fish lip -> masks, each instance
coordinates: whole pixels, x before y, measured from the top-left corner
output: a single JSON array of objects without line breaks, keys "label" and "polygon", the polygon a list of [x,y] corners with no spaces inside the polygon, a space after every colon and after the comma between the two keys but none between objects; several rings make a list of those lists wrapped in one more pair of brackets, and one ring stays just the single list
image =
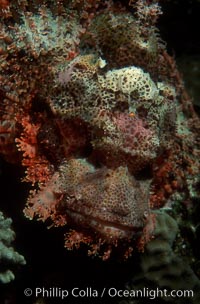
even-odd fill
[{"label": "fish lip", "polygon": [[117,235],[122,235],[118,238],[123,239],[129,239],[135,236],[139,235],[143,228],[143,226],[132,226],[114,222],[106,220],[93,216],[82,213],[76,210],[66,209],[66,213],[75,224],[76,225],[82,226],[83,228],[91,230],[91,229],[109,239],[114,238],[118,239]]}]

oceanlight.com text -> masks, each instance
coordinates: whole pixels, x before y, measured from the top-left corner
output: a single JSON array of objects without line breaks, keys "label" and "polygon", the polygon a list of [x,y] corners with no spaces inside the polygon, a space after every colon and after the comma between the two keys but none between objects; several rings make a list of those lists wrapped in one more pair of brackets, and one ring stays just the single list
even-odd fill
[{"label": "oceanlight.com text", "polygon": [[97,289],[90,286],[83,288],[75,287],[70,289],[66,289],[58,287],[44,288],[46,287],[27,288],[24,290],[24,294],[27,298],[32,296],[38,298],[38,297],[47,298],[59,298],[63,300],[69,297],[78,298],[101,298],[105,297],[114,298],[148,298],[153,301],[155,298],[159,298],[170,297],[175,299],[178,298],[193,298],[194,294],[193,290],[173,290],[161,289],[157,288],[155,289],[151,289],[147,287],[140,289],[118,289],[114,287],[105,287],[101,289]]}]

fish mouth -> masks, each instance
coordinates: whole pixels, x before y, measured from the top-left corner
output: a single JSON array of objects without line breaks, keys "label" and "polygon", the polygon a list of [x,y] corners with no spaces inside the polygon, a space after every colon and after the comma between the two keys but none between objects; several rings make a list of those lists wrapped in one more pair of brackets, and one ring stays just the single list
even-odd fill
[{"label": "fish mouth", "polygon": [[142,233],[140,233],[142,230],[143,226],[136,227],[112,221],[106,220],[90,215],[86,215],[77,211],[67,209],[66,212],[69,217],[72,221],[79,229],[81,228],[87,230],[91,230],[95,233],[97,233],[103,237],[110,241],[112,241],[120,239],[129,239],[135,237],[136,237]]}]

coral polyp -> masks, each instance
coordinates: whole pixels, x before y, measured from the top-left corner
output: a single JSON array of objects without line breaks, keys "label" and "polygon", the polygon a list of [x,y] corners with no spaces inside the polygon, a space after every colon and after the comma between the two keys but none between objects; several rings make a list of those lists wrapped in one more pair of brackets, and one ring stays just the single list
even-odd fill
[{"label": "coral polyp", "polygon": [[191,192],[198,191],[196,187],[198,177],[191,182],[191,177],[199,166],[196,155],[199,155],[199,143],[195,140],[200,123],[184,91],[182,82],[173,59],[168,55],[155,25],[160,9],[156,1],[135,1],[132,13],[120,4],[110,1],[32,1],[31,4],[26,1],[5,2],[8,10],[1,8],[0,69],[0,152],[8,161],[22,164],[26,169],[24,181],[31,184],[32,188],[24,210],[25,215],[31,219],[50,220],[53,226],[66,226],[65,244],[68,249],[77,248],[82,242],[89,245],[89,254],[98,254],[105,259],[109,257],[113,248],[117,250],[122,248],[122,255],[128,256],[137,247],[143,250],[145,243],[152,237],[155,221],[151,210],[165,206],[173,199],[191,198]]}]

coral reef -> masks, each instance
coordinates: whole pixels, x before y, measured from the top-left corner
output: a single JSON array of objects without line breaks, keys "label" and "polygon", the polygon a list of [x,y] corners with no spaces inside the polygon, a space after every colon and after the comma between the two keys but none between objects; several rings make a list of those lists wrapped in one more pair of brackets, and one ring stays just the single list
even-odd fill
[{"label": "coral reef", "polygon": [[[164,211],[158,211],[156,218],[156,228],[154,232],[154,238],[146,246],[144,254],[140,254],[140,273],[134,275],[132,281],[128,283],[126,287],[129,289],[138,290],[148,286],[149,287],[156,290],[157,286],[161,290],[167,289],[167,296],[158,296],[160,304],[165,302],[174,303],[176,300],[176,303],[199,303],[200,297],[199,291],[200,289],[200,281],[189,266],[187,260],[181,257],[179,253],[175,253],[175,240],[178,233],[178,226],[175,220]],[[189,297],[173,297],[169,295],[172,290],[178,291],[183,290],[192,290],[194,294]],[[133,303],[148,303],[150,299],[133,298],[135,299],[123,300],[120,304]]]},{"label": "coral reef", "polygon": [[51,226],[66,226],[65,245],[69,250],[86,242],[89,246],[88,254],[99,254],[104,259],[109,258],[112,249],[121,251],[127,258],[136,247],[143,251],[146,242],[150,239],[154,229],[155,217],[151,210],[172,205],[174,201],[189,201],[198,195],[200,145],[197,135],[200,128],[200,122],[185,91],[173,58],[168,55],[164,44],[160,38],[155,24],[161,12],[157,1],[129,1],[134,13],[129,12],[121,4],[109,1],[35,1],[15,1],[9,2],[2,2],[0,12],[1,17],[0,56],[0,113],[0,152],[8,161],[22,164],[26,169],[25,181],[33,185],[24,212],[29,219],[37,218],[44,221],[49,220]]},{"label": "coral reef", "polygon": [[13,267],[16,265],[24,265],[26,262],[23,256],[16,252],[12,246],[11,248],[11,243],[13,242],[15,238],[15,234],[11,227],[12,221],[10,218],[5,218],[2,212],[0,212],[0,283],[8,283],[12,281],[15,277],[13,271]]}]

